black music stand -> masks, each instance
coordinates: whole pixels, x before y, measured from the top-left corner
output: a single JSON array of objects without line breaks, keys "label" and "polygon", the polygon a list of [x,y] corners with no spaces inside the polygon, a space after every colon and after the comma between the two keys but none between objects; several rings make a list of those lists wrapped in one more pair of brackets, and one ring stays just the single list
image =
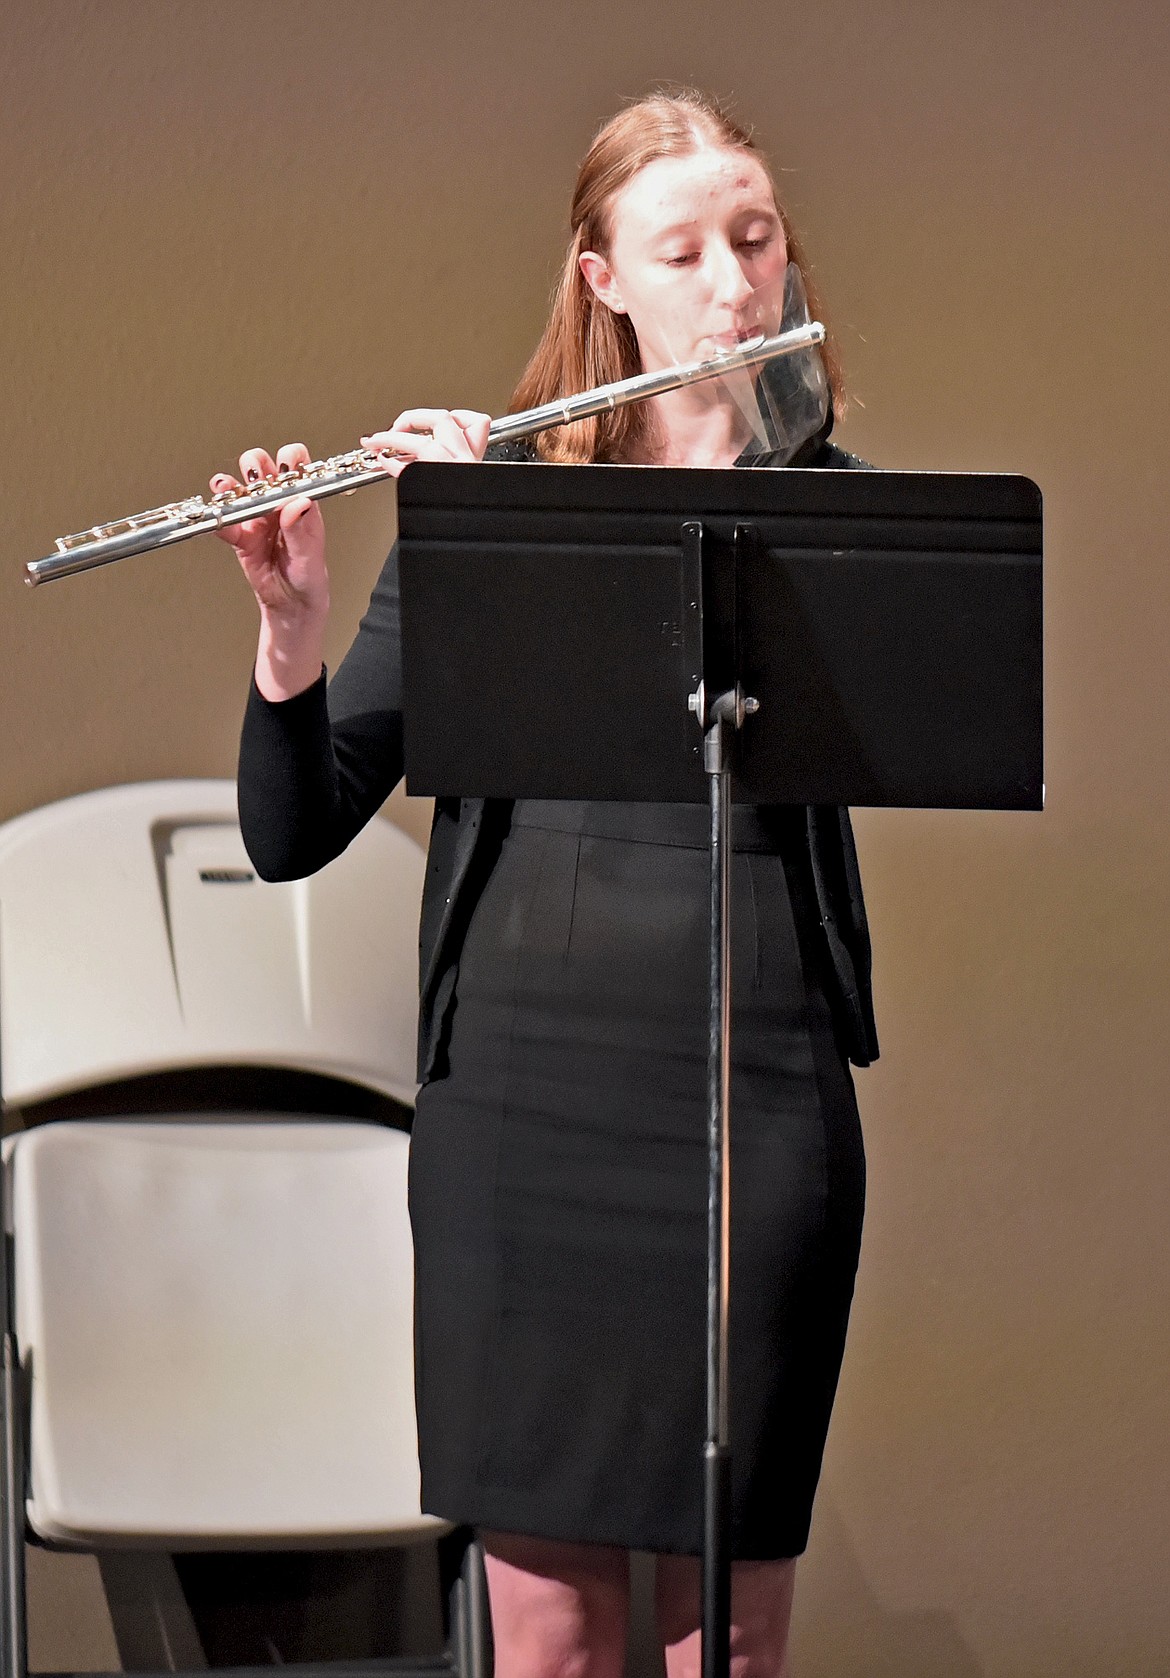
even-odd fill
[{"label": "black music stand", "polygon": [[709,802],[711,830],[708,1162],[707,1432],[704,1447],[703,1669],[705,1678],[727,1678],[730,1629],[728,1311],[730,996],[729,990],[730,802],[1032,809],[1042,808],[1041,505],[1039,489],[1022,476],[498,465],[482,471],[417,462],[399,480],[399,520],[406,779],[410,793],[468,797]]}]

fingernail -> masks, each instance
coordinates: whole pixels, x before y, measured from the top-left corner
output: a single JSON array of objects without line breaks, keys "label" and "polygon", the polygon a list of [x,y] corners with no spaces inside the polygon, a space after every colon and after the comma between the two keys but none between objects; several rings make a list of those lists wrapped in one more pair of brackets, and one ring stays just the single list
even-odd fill
[{"label": "fingernail", "polygon": [[258,480],[260,476],[259,470],[253,467],[248,469],[247,474],[247,478],[250,483]]}]

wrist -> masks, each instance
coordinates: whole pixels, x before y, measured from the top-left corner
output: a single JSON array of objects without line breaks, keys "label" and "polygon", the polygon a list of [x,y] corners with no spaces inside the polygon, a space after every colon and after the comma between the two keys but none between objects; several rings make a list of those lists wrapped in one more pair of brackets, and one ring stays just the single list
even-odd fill
[{"label": "wrist", "polygon": [[264,698],[276,702],[294,697],[308,689],[320,678],[324,660],[324,618],[310,617],[292,621],[263,612],[255,668],[256,685]]}]

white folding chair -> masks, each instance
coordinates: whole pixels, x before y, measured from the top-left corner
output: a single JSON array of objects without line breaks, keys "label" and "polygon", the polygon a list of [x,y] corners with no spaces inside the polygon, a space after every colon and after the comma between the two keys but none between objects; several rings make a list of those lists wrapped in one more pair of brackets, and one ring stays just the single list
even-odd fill
[{"label": "white folding chair", "polygon": [[[448,1531],[420,1512],[413,1392],[412,1255],[406,1207],[406,1134],[384,1125],[233,1111],[80,1121],[58,1116],[111,1088],[123,1097],[162,1072],[276,1068],[332,1079],[404,1107],[413,1098],[414,956],[423,853],[388,824],[373,823],[348,854],[312,881],[269,887],[255,880],[238,836],[231,783],[167,783],[87,795],[0,827],[0,1039],[5,1107],[40,1123],[8,1139],[5,1187],[3,1548],[4,1678],[25,1678],[23,1541],[108,1552],[370,1547],[413,1543]],[[445,1655],[428,1660],[379,1662],[379,1669],[483,1677],[491,1657],[482,1569],[475,1546],[456,1546]]]}]

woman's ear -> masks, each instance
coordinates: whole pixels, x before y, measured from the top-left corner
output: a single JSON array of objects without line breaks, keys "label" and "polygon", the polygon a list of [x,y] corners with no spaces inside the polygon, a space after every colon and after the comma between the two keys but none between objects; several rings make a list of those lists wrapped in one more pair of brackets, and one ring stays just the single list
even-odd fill
[{"label": "woman's ear", "polygon": [[627,312],[614,275],[608,263],[599,253],[586,250],[579,255],[580,270],[587,284],[600,301],[616,314],[623,314]]}]

